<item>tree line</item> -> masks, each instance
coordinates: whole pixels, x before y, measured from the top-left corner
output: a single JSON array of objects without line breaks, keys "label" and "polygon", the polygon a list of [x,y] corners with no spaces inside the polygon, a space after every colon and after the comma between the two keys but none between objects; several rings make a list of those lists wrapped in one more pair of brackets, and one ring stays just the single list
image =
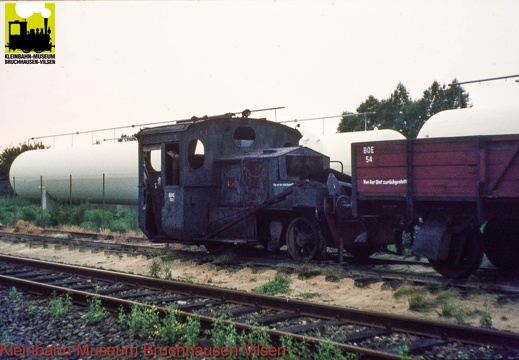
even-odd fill
[{"label": "tree line", "polygon": [[[438,81],[434,81],[430,87],[424,91],[421,99],[413,100],[403,83],[399,83],[389,98],[380,100],[371,95],[356,108],[356,114],[366,113],[366,115],[353,116],[355,112],[347,111],[343,112],[341,121],[338,127],[338,132],[345,132],[371,130],[376,128],[397,130],[408,138],[415,138],[423,124],[433,115],[444,110],[458,108],[466,108],[469,100],[469,94],[460,86],[453,86],[441,85]],[[453,83],[458,82],[454,78]]]}]

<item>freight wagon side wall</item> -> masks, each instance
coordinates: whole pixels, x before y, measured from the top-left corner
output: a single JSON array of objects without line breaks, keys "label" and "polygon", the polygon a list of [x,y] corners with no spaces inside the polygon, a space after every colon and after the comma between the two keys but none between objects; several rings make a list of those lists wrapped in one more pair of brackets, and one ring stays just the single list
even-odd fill
[{"label": "freight wagon side wall", "polygon": [[427,212],[445,215],[449,214],[477,216],[481,220],[494,216],[502,216],[504,208],[511,215],[510,210],[519,206],[519,135],[498,135],[451,138],[419,139],[399,141],[366,142],[352,145],[353,163],[353,195],[354,211],[355,215],[394,214],[413,216]]},{"label": "freight wagon side wall", "polygon": [[489,141],[483,143],[480,150],[483,161],[481,167],[482,195],[488,198],[519,198],[519,136],[508,136],[494,137]]},{"label": "freight wagon side wall", "polygon": [[478,193],[478,138],[447,139],[441,138],[439,139],[417,140],[411,141],[409,150],[412,154],[411,167],[409,176],[412,180],[412,195],[417,198],[429,198],[453,200],[474,200]]},{"label": "freight wagon side wall", "polygon": [[408,190],[407,183],[407,140],[398,140],[394,141],[377,141],[352,144],[352,205],[353,215],[363,215],[384,214],[393,215],[397,213],[406,213],[406,198]]},{"label": "freight wagon side wall", "polygon": [[407,192],[407,172],[406,168],[407,158],[406,154],[407,148],[407,140],[400,141],[373,142],[353,144],[355,183],[359,196],[392,197],[401,197],[406,196]]}]

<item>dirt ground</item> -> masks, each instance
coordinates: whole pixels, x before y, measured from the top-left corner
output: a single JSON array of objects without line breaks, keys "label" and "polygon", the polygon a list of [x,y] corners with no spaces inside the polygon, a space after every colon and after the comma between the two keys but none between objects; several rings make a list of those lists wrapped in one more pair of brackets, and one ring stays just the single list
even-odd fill
[{"label": "dirt ground", "polygon": [[[409,297],[394,298],[395,290],[387,289],[379,282],[363,288],[356,287],[352,279],[344,278],[337,282],[326,281],[324,274],[304,280],[299,279],[297,273],[289,275],[291,282],[291,292],[289,297],[303,299],[302,294],[313,292],[316,296],[307,301],[320,302],[364,310],[370,310],[416,317],[425,317],[433,320],[455,322],[452,317],[447,318],[441,315],[442,311],[440,304],[425,312],[409,311]],[[84,265],[144,275],[148,275],[152,260],[142,256],[111,255],[100,252],[60,249],[50,246],[46,248],[0,241],[0,253],[80,265]],[[172,260],[167,263],[170,267],[173,279],[192,281],[192,282],[241,290],[248,292],[275,278],[277,270],[258,271],[248,268],[237,270],[220,269],[210,264],[201,265],[179,260]],[[464,312],[463,322],[475,326],[480,326],[481,312],[489,313],[493,328],[511,331],[519,333],[519,303],[511,301],[503,304],[498,302],[498,295],[472,294],[450,301],[458,308],[462,308]],[[427,295],[434,298],[434,294]]]}]

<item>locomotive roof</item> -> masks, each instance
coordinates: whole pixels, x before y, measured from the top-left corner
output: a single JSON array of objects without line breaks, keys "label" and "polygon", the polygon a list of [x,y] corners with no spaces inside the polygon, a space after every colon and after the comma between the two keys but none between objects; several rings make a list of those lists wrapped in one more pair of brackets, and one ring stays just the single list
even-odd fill
[{"label": "locomotive roof", "polygon": [[148,128],[144,128],[135,135],[138,137],[142,137],[150,135],[169,133],[178,133],[186,131],[190,127],[203,125],[205,124],[222,122],[222,126],[231,122],[245,125],[262,124],[268,124],[268,126],[283,128],[285,131],[289,131],[299,135],[299,139],[301,137],[300,132],[297,130],[282,124],[270,121],[264,118],[234,117],[232,113],[223,115],[198,118],[194,117],[188,120],[180,120],[173,124]]}]

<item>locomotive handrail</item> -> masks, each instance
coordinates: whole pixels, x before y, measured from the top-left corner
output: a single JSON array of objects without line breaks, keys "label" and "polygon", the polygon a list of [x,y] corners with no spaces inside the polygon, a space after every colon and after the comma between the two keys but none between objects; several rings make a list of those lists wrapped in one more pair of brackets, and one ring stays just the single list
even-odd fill
[{"label": "locomotive handrail", "polygon": [[290,194],[294,191],[294,188],[303,186],[309,180],[300,180],[289,187],[279,194],[258,205],[255,206],[245,212],[240,216],[226,223],[220,227],[215,230],[204,235],[201,239],[203,240],[207,240],[217,235],[232,226],[236,224],[253,215],[264,208],[283,200]]}]

